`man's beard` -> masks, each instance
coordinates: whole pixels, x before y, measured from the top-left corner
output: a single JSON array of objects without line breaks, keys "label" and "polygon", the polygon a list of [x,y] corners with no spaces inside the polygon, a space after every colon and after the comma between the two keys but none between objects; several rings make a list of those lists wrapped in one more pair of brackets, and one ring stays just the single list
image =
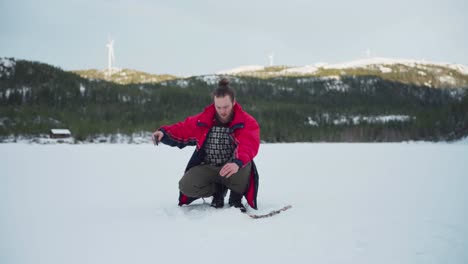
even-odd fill
[{"label": "man's beard", "polygon": [[225,124],[230,122],[231,120],[232,122],[233,112],[232,110],[231,112],[226,119],[222,119],[224,118],[217,113],[216,114],[216,120],[220,122],[220,123],[224,123]]}]

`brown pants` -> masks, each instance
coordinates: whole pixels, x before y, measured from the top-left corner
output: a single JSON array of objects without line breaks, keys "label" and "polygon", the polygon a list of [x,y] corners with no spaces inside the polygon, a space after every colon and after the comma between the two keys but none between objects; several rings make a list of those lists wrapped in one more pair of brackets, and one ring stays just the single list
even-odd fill
[{"label": "brown pants", "polygon": [[182,193],[190,197],[198,198],[201,197],[209,197],[213,195],[215,191],[215,184],[219,183],[224,185],[233,191],[242,194],[245,192],[249,181],[251,169],[251,163],[248,163],[247,165],[239,169],[239,171],[228,178],[219,175],[222,166],[217,166],[204,164],[193,167],[185,173],[179,182],[179,188]]}]

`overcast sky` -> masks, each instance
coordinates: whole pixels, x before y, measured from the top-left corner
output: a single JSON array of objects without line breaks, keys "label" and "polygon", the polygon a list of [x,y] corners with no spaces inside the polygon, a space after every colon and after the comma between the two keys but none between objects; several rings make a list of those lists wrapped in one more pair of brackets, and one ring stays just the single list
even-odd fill
[{"label": "overcast sky", "polygon": [[366,50],[370,50],[370,56],[468,64],[468,5],[461,0],[394,0],[390,1],[372,0],[328,0],[324,1],[300,0],[277,1],[267,0],[241,0],[231,1],[209,0],[175,1],[137,0],[0,0],[0,57],[12,57],[48,63],[66,70],[97,68],[102,69],[107,67],[107,42],[109,37],[114,38],[115,66],[121,68],[130,68],[156,74],[196,75],[213,73],[245,65],[269,65],[268,55],[273,52],[275,65],[303,66],[321,62],[337,63],[366,58]]}]

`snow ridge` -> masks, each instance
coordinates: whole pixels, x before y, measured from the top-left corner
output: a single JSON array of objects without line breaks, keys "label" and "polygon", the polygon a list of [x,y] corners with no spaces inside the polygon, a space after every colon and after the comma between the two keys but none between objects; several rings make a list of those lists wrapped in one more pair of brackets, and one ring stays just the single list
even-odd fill
[{"label": "snow ridge", "polygon": [[0,77],[7,76],[5,77],[9,77],[13,72],[16,65],[16,61],[14,59],[4,58],[0,58]]},{"label": "snow ridge", "polygon": [[250,65],[246,66],[243,66],[228,70],[219,71],[217,74],[236,74],[244,72],[253,71],[260,71],[265,69],[265,66],[255,65]]},{"label": "snow ridge", "polygon": [[[327,69],[346,69],[359,68],[376,67],[383,73],[387,73],[391,72],[391,69],[384,66],[388,66],[400,64],[410,67],[420,67],[425,68],[425,66],[435,66],[446,67],[468,76],[468,66],[458,64],[435,62],[430,62],[422,60],[402,59],[397,59],[378,57],[374,57],[376,58],[362,59],[336,64],[330,64],[321,62],[315,64],[296,67],[291,67],[278,72],[278,74],[289,74],[293,73],[302,74],[312,74],[317,72],[320,68]],[[237,74],[247,72],[251,72],[264,70],[265,66],[252,65],[250,66],[243,66],[228,70],[218,72],[218,74]]]}]

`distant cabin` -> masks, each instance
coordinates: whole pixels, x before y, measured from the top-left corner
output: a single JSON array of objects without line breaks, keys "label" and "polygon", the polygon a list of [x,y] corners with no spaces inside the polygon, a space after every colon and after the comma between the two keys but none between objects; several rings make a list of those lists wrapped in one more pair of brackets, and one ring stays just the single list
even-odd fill
[{"label": "distant cabin", "polygon": [[71,137],[71,133],[70,130],[66,129],[51,129],[50,132],[50,138],[69,138]]}]

